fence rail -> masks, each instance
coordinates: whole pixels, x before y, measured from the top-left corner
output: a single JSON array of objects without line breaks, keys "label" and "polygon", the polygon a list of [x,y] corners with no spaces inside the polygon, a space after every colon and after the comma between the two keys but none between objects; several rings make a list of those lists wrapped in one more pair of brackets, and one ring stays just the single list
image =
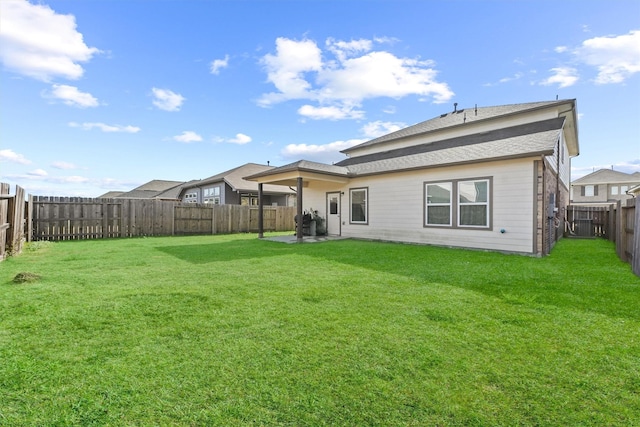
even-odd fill
[{"label": "fence rail", "polygon": [[[141,199],[102,199],[59,197],[29,196],[29,205],[32,217],[30,235],[33,240],[78,240],[122,237],[221,234],[258,231],[258,208],[248,206],[187,204],[178,202]],[[295,207],[264,207],[264,231],[290,231],[295,229]]]}]

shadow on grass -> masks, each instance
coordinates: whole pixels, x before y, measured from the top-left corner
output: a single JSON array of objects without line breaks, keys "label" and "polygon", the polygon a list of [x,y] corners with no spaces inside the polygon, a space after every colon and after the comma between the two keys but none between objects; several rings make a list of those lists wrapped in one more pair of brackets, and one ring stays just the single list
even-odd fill
[{"label": "shadow on grass", "polygon": [[251,240],[241,240],[218,242],[207,243],[191,245],[167,246],[157,247],[156,249],[160,251],[184,261],[196,264],[242,260],[279,256],[285,254],[295,253],[295,251],[291,246],[278,243],[266,247],[257,239]]},{"label": "shadow on grass", "polygon": [[408,277],[424,284],[436,283],[468,289],[501,299],[513,305],[543,304],[595,312],[611,316],[640,320],[640,279],[632,274],[628,266],[618,260],[609,241],[561,241],[549,257],[539,258],[490,252],[404,244],[349,240],[289,245],[252,239],[193,245],[159,247],[158,250],[185,261],[198,264],[242,260],[291,255],[305,255],[319,259],[316,265],[321,266],[323,261],[388,273]]}]

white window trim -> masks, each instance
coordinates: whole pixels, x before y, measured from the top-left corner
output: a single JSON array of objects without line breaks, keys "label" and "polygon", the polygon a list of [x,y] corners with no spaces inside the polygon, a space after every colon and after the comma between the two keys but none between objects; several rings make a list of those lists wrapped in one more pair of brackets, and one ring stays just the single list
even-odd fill
[{"label": "white window trim", "polygon": [[[425,195],[425,212],[424,225],[431,227],[451,227],[453,223],[453,185],[451,181],[444,181],[440,182],[431,182],[425,183],[424,187]],[[428,203],[428,186],[433,185],[437,185],[440,184],[449,184],[449,203]],[[441,207],[444,206],[449,206],[449,222],[446,224],[433,224],[428,222],[428,211],[429,207]]]},{"label": "white window trim", "polygon": [[[369,221],[368,212],[369,205],[368,200],[368,187],[362,187],[360,188],[353,188],[349,190],[349,223],[352,224],[364,225],[368,225],[368,219]],[[364,221],[353,221],[353,192],[364,192]]]},{"label": "white window trim", "polygon": [[[457,227],[485,229],[489,228],[491,224],[490,215],[490,210],[491,184],[489,179],[474,179],[470,180],[461,180],[457,181],[457,193],[458,197],[457,204]],[[487,200],[484,202],[460,202],[459,197],[460,192],[459,189],[461,184],[466,183],[476,183],[478,182],[486,182],[487,188]],[[460,223],[462,215],[460,211],[463,206],[486,206],[486,217],[487,223],[483,225],[462,224]]]}]

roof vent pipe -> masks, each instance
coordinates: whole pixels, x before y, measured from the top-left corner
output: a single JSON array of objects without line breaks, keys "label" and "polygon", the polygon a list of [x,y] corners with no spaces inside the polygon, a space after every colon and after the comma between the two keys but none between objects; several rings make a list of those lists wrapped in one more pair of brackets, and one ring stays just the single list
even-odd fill
[{"label": "roof vent pipe", "polygon": [[475,111],[474,109],[475,113],[475,116],[477,116],[477,104],[475,104]]},{"label": "roof vent pipe", "polygon": [[458,102],[454,103],[454,111],[453,111],[454,113],[457,112],[457,107],[458,103],[456,103]]}]

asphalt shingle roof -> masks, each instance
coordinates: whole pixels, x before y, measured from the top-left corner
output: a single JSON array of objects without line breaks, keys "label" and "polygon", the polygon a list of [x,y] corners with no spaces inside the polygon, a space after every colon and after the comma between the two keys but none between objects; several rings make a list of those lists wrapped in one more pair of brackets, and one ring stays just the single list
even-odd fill
[{"label": "asphalt shingle roof", "polygon": [[601,169],[573,181],[572,184],[594,184],[617,183],[640,183],[640,173],[636,172],[637,173],[630,174],[608,169]]},{"label": "asphalt shingle roof", "polygon": [[442,149],[422,152],[401,156],[389,156],[370,161],[347,166],[352,176],[389,172],[412,169],[470,163],[548,154],[553,153],[554,147],[560,135],[561,128],[556,129],[544,129],[535,133],[519,135],[492,140],[488,140],[467,145],[460,145]]},{"label": "asphalt shingle roof", "polygon": [[551,101],[537,102],[485,107],[477,107],[461,109],[436,117],[382,136],[341,151],[347,153],[366,147],[408,137],[444,129],[469,123],[492,119],[539,108],[551,106],[557,104],[564,104],[568,100],[561,100],[557,101]]},{"label": "asphalt shingle roof", "polygon": [[[237,191],[258,192],[258,183],[243,179],[248,176],[257,174],[275,169],[273,166],[256,164],[257,163],[248,163],[226,171],[225,171],[202,180],[191,182],[183,188],[200,187],[204,185],[220,182],[225,182]],[[263,187],[263,192],[270,193],[292,193],[292,191],[285,189],[281,186],[265,184]]]}]

